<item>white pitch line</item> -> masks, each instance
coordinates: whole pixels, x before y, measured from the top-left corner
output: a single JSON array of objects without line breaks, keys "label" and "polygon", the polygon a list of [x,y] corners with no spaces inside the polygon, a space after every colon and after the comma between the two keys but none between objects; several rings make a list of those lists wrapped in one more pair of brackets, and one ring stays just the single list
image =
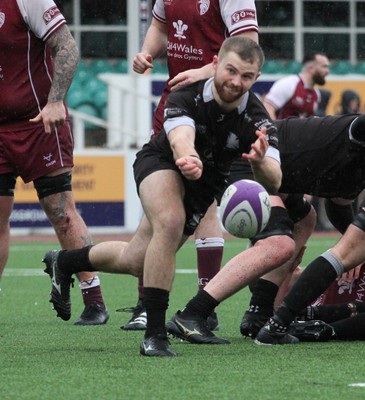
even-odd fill
[{"label": "white pitch line", "polygon": [[[48,276],[44,273],[43,269],[21,268],[5,268],[3,275],[4,277],[8,276],[9,277],[20,277],[39,276]],[[197,270],[195,269],[177,269],[175,274],[197,274]]]}]

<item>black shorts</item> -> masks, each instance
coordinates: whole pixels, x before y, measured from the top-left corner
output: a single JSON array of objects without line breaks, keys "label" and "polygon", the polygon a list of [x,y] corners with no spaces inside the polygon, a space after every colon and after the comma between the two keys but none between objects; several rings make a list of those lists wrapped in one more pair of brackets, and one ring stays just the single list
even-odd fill
[{"label": "black shorts", "polygon": [[177,172],[181,178],[183,182],[185,190],[185,195],[183,201],[186,214],[186,220],[184,232],[187,236],[193,234],[199,223],[209,207],[214,201],[216,194],[221,192],[225,186],[224,182],[216,183],[213,176],[206,171],[203,177],[195,181],[191,181],[184,178],[175,164],[176,163],[163,153],[155,150],[146,144],[141,151],[137,153],[136,159],[133,166],[134,170],[134,175],[137,187],[137,191],[139,194],[139,187],[142,181],[149,175],[154,172],[162,170],[172,170]]},{"label": "black shorts", "polygon": [[253,173],[250,165],[249,162],[241,157],[239,157],[231,164],[229,177],[227,179],[228,184],[231,184],[239,180],[243,179],[247,179],[254,180]]}]

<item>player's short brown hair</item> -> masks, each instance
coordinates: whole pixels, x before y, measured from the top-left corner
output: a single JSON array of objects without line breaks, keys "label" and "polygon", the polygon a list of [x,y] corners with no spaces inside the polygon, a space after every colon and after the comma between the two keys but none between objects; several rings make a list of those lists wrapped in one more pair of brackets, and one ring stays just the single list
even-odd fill
[{"label": "player's short brown hair", "polygon": [[249,38],[242,36],[234,36],[226,39],[223,43],[218,54],[219,58],[223,58],[228,52],[233,52],[237,54],[241,59],[251,63],[257,63],[260,71],[265,61],[265,57],[262,49],[258,43]]}]

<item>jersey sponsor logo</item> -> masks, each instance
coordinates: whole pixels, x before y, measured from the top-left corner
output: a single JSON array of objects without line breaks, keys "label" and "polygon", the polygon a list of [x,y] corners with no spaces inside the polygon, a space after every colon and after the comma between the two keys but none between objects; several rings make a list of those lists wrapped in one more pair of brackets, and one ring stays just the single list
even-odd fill
[{"label": "jersey sponsor logo", "polygon": [[51,22],[54,18],[58,16],[60,13],[59,9],[55,6],[47,10],[43,15],[43,19],[46,25]]},{"label": "jersey sponsor logo", "polygon": [[182,20],[178,20],[176,23],[174,20],[173,25],[174,29],[175,27],[176,32],[174,35],[174,37],[176,37],[180,39],[186,39],[186,37],[184,34],[184,32],[188,29],[188,25],[183,22]]},{"label": "jersey sponsor logo", "polygon": [[210,5],[210,0],[198,0],[197,3],[197,5],[198,11],[201,16],[207,13],[209,9]]},{"label": "jersey sponsor logo", "polygon": [[167,54],[169,58],[183,59],[190,61],[195,61],[197,60],[202,61],[203,48],[196,48],[191,45],[186,45],[179,42],[187,37],[183,34],[188,30],[188,25],[183,22],[182,20],[178,20],[173,22],[172,24],[176,31],[174,37],[178,38],[178,42],[173,42],[169,41],[167,45]]},{"label": "jersey sponsor logo", "polygon": [[178,108],[165,108],[164,113],[164,117],[165,119],[170,118],[174,118],[179,117],[184,115],[184,111],[182,109]]},{"label": "jersey sponsor logo", "polygon": [[5,21],[5,13],[1,12],[0,13],[0,28],[2,27]]},{"label": "jersey sponsor logo", "polygon": [[232,25],[233,25],[240,22],[240,21],[247,20],[256,20],[256,14],[255,10],[247,9],[245,10],[241,10],[236,12],[232,14],[231,19],[231,21]]},{"label": "jersey sponsor logo", "polygon": [[195,48],[192,46],[188,46],[183,44],[171,42],[169,42],[167,48],[167,50],[172,50],[181,52],[189,54],[202,55],[204,50]]}]

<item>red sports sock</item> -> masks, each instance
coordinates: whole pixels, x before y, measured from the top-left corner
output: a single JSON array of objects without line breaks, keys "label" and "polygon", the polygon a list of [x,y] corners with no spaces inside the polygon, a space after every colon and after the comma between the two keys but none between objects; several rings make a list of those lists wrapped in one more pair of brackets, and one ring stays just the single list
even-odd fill
[{"label": "red sports sock", "polygon": [[84,306],[97,303],[98,304],[104,307],[105,307],[100,285],[100,281],[98,277],[94,277],[91,281],[84,281],[80,282],[79,286],[81,290],[83,298]]},{"label": "red sports sock", "polygon": [[196,239],[195,243],[197,251],[198,273],[198,284],[199,290],[203,289],[214,276],[219,272],[221,265],[223,256],[224,244],[224,239],[219,237],[213,237],[215,238]]}]

